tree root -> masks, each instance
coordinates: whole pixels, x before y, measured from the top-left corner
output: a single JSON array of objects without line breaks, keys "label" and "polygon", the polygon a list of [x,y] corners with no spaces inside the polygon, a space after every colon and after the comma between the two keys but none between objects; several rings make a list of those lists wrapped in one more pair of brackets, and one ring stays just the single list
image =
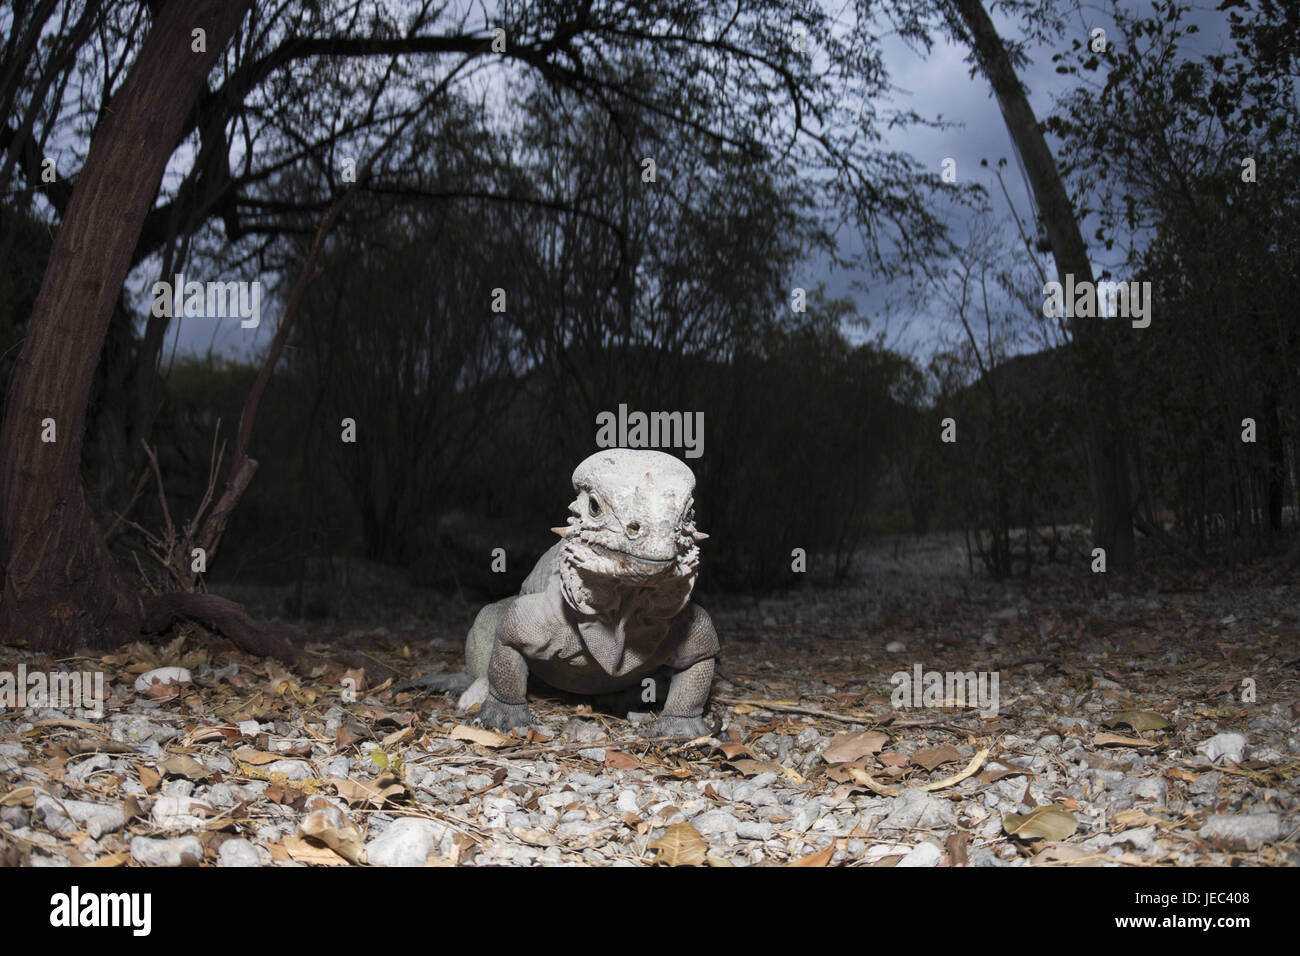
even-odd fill
[{"label": "tree root", "polygon": [[193,592],[171,592],[143,599],[145,614],[142,630],[149,633],[162,633],[176,618],[189,618],[214,628],[242,650],[255,655],[269,657],[291,664],[302,662],[301,652],[294,646],[288,629],[256,620],[249,616],[239,603],[215,595]]}]

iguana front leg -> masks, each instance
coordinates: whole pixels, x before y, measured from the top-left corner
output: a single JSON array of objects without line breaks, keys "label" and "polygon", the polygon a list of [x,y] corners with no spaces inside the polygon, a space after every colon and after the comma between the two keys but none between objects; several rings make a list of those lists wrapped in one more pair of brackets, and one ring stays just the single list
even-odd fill
[{"label": "iguana front leg", "polygon": [[644,730],[642,735],[648,737],[687,736],[698,737],[707,735],[711,730],[702,715],[710,691],[715,663],[714,658],[706,658],[672,675],[666,701],[661,716]]},{"label": "iguana front leg", "polygon": [[517,729],[526,731],[531,721],[526,695],[528,675],[527,660],[515,645],[520,632],[520,618],[517,607],[511,607],[502,617],[497,629],[488,669],[489,691],[476,717],[476,723],[487,728],[505,731]]}]

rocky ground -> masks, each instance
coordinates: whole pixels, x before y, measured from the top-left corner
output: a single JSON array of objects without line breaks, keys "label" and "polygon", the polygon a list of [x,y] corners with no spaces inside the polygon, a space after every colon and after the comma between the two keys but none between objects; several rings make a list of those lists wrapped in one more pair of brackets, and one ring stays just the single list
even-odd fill
[{"label": "rocky ground", "polygon": [[[811,588],[768,600],[707,598],[725,648],[712,700],[713,737],[653,744],[635,737],[646,714],[605,714],[579,699],[534,698],[535,729],[524,739],[472,728],[474,696],[395,694],[393,685],[419,671],[456,669],[470,607],[426,591],[402,600],[370,583],[359,589],[354,622],[308,624],[307,665],[294,670],[243,655],[198,629],[181,629],[168,647],[138,645],[53,662],[14,646],[0,647],[0,677],[44,670],[100,671],[105,677],[104,718],[40,706],[0,709],[0,862],[35,866],[652,864],[922,866],[1300,864],[1298,840],[1300,593],[1296,576],[1271,563],[1233,572],[1148,571],[1131,580],[1093,574],[1079,561],[1006,585],[972,576],[958,541],[938,538],[881,543],[863,556],[855,584],[836,590]],[[970,701],[927,674],[972,673],[987,694]],[[238,593],[254,611],[275,613],[275,593]],[[919,669],[920,706],[895,707]]]}]

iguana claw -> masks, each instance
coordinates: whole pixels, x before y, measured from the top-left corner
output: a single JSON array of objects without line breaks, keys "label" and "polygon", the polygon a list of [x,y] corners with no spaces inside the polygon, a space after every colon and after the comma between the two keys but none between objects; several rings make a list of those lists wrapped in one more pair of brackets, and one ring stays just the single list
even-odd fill
[{"label": "iguana claw", "polygon": [[512,704],[500,701],[489,694],[482,704],[474,722],[478,726],[500,731],[509,731],[513,730],[526,731],[530,725],[530,714],[527,703]]}]

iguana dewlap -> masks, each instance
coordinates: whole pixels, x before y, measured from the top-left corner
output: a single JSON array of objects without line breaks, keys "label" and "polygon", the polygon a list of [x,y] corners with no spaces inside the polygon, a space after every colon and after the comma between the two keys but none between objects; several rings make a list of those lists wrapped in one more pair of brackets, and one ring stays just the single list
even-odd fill
[{"label": "iguana dewlap", "polygon": [[666,668],[672,673],[661,716],[645,731],[648,736],[703,735],[709,731],[702,715],[709,694],[719,642],[708,614],[690,601],[698,566],[698,541],[708,537],[694,528],[694,474],[680,460],[661,452],[611,448],[585,459],[571,478],[576,494],[567,527],[554,529],[563,538],[542,557],[522,585],[520,594],[481,609],[465,642],[469,675],[489,678],[488,695],[477,717],[481,724],[501,730],[526,727],[530,721],[525,689],[530,672],[556,688],[580,694],[603,694],[635,686]]}]

